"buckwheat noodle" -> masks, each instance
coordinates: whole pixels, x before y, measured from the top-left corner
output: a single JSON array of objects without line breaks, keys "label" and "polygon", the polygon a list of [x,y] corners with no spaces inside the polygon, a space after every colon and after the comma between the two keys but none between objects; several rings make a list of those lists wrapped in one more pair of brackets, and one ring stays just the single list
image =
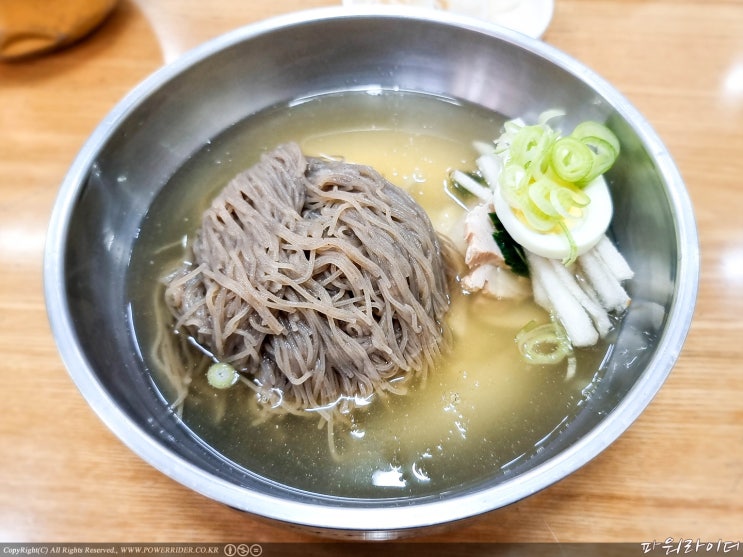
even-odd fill
[{"label": "buckwheat noodle", "polygon": [[[449,306],[445,244],[438,238],[425,212],[407,193],[393,185],[370,167],[304,156],[296,143],[288,143],[263,156],[257,164],[236,176],[206,210],[192,246],[190,258],[164,278],[164,298],[172,316],[171,330],[179,333],[177,341],[160,342],[159,354],[173,370],[174,353],[184,350],[184,338],[214,361],[229,362],[241,375],[241,381],[255,390],[268,411],[299,413],[314,411],[331,421],[334,411],[376,394],[403,392],[411,377],[424,378],[447,343],[443,319]],[[181,402],[190,380],[187,371],[170,372],[178,375]]]}]

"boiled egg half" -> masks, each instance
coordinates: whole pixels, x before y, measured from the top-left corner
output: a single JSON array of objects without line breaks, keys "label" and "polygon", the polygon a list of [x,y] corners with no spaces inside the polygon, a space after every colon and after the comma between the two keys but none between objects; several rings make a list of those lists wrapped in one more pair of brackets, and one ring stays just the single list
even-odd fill
[{"label": "boiled egg half", "polygon": [[[591,200],[582,210],[581,218],[568,219],[567,225],[574,242],[576,257],[588,251],[596,245],[606,232],[613,216],[613,205],[609,189],[604,176],[600,175],[585,186],[582,190]],[[499,219],[514,241],[536,255],[552,259],[565,259],[571,257],[571,246],[569,240],[562,231],[540,232],[529,226],[521,217],[517,215],[501,194],[500,188],[496,186],[493,197],[493,208]]]}]

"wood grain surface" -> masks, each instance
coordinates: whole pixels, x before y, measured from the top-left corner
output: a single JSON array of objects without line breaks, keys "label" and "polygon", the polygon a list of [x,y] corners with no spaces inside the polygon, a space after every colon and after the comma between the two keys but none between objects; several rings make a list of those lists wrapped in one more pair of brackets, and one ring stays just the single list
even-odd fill
[{"label": "wood grain surface", "polygon": [[[700,236],[702,269],[698,304],[688,340],[669,379],[651,405],[617,442],[569,478],[523,501],[419,541],[641,542],[670,537],[716,541],[743,539],[743,175],[743,1],[734,0],[556,0],[554,18],[542,39],[581,61],[611,82],[642,112],[663,139],[681,170],[694,203]],[[47,224],[58,187],[78,150],[97,124],[130,89],[155,70],[200,43],[239,26],[281,13],[333,4],[323,0],[123,0],[97,33],[69,48],[40,58],[0,65],[0,433],[0,542],[63,542],[314,541],[315,537],[229,509],[188,490],[142,461],[109,432],[78,393],[61,361],[48,326],[42,288],[42,260]]]}]

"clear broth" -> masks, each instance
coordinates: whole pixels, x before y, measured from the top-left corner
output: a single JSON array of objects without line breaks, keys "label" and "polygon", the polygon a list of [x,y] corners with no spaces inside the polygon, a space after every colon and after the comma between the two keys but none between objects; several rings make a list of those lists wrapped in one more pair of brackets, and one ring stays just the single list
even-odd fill
[{"label": "clear broth", "polygon": [[[501,301],[453,292],[448,324],[454,334],[454,348],[425,381],[412,386],[407,396],[388,396],[352,413],[350,424],[336,424],[330,429],[318,419],[283,415],[256,424],[252,391],[240,384],[226,392],[212,390],[202,376],[195,378],[183,409],[182,422],[199,438],[225,458],[266,479],[309,492],[344,497],[382,498],[439,493],[494,476],[540,451],[549,438],[565,427],[599,380],[599,369],[608,345],[579,353],[577,373],[567,381],[564,366],[528,366],[522,361],[512,338],[532,318],[545,322],[548,316],[531,301]],[[456,237],[464,211],[446,194],[444,186],[449,170],[471,166],[475,156],[472,140],[492,140],[505,119],[499,114],[449,99],[406,92],[376,91],[331,94],[310,98],[253,115],[204,147],[165,185],[144,221],[133,254],[130,279],[134,327],[147,366],[165,398],[172,401],[173,391],[163,370],[157,368],[149,354],[158,328],[152,292],[160,292],[158,279],[184,257],[183,239],[195,233],[202,211],[235,174],[255,163],[262,153],[285,141],[298,141],[306,155],[331,155],[375,167],[389,180],[409,192],[426,210],[438,232]]]}]

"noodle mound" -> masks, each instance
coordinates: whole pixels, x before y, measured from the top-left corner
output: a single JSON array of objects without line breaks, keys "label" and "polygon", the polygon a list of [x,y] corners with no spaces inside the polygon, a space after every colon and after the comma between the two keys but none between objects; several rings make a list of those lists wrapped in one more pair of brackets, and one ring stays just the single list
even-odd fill
[{"label": "noodle mound", "polygon": [[184,331],[218,360],[230,363],[263,394],[281,391],[284,410],[319,409],[344,400],[395,390],[395,379],[425,375],[442,349],[444,336],[442,321],[449,305],[445,266],[439,241],[425,212],[408,194],[386,181],[370,167],[304,157],[296,143],[288,143],[263,156],[258,164],[236,176],[207,209],[192,247],[193,259],[166,278],[165,302],[175,318],[176,330]]}]

